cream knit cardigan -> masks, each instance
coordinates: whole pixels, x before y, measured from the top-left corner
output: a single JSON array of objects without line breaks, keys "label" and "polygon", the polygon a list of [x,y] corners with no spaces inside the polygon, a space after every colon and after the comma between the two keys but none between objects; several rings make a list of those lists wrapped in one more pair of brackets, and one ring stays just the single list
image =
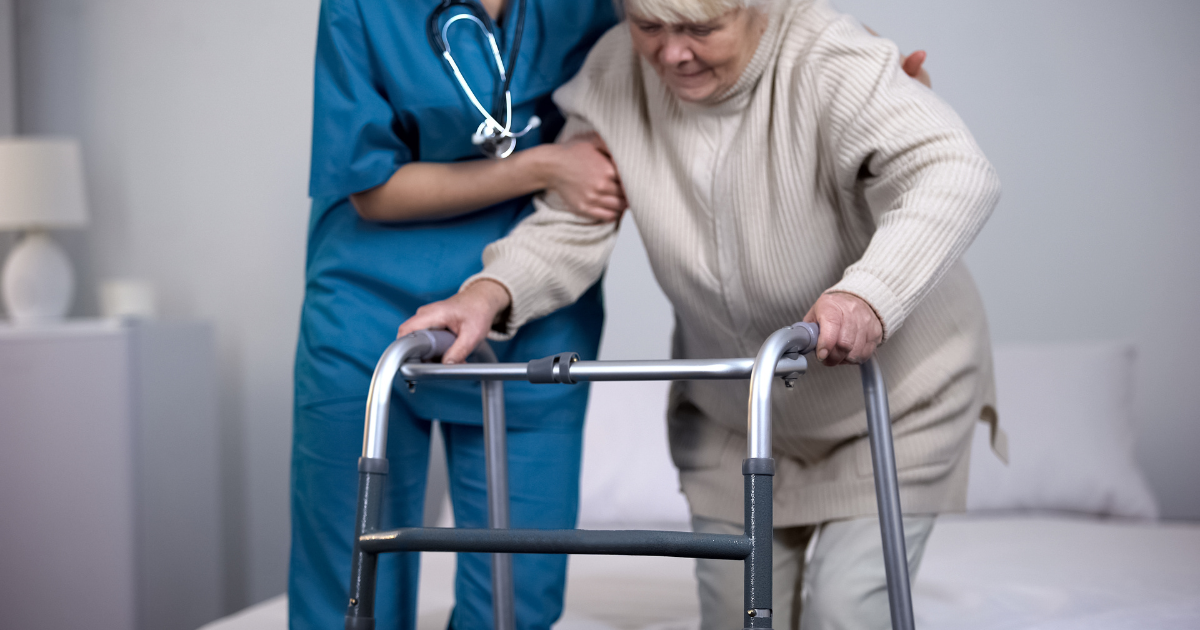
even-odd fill
[{"label": "cream knit cardigan", "polygon": [[[676,310],[675,358],[752,357],[769,333],[801,319],[814,301],[826,290],[852,293],[872,305],[884,325],[885,341],[876,354],[889,385],[903,508],[911,514],[964,509],[971,429],[979,418],[994,421],[991,356],[984,310],[970,275],[959,259],[995,207],[1000,192],[996,175],[962,122],[942,100],[901,72],[897,48],[831,8],[825,0],[776,0],[758,49],[738,83],[716,101],[699,106],[680,103],[633,51],[627,25],[618,25],[597,43],[579,74],[554,95],[568,122],[561,139],[594,128],[610,147],[657,280]],[[792,391],[778,387],[775,396],[775,525],[790,526],[875,513],[875,501],[859,373],[852,367],[827,368],[815,363]],[[619,227],[611,224],[591,224],[559,208],[560,200],[548,195],[536,200],[537,212],[484,252],[485,270],[466,283],[488,277],[506,286],[513,300],[507,330],[492,335],[502,340],[526,322],[575,301],[603,272]],[[741,523],[748,383],[742,382],[688,382],[673,386],[668,419],[672,455],[694,514]]]}]

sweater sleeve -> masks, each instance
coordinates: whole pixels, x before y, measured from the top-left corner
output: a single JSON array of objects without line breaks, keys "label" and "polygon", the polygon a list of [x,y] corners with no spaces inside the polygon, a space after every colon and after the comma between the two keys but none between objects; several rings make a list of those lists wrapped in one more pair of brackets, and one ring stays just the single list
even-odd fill
[{"label": "sweater sleeve", "polygon": [[842,280],[827,291],[855,294],[872,306],[883,324],[885,340],[902,326],[905,319],[965,252],[999,201],[1000,187],[997,175],[958,116],[931,91],[902,73],[897,47],[889,41],[869,35],[853,19],[845,18],[833,22],[813,49],[823,104],[824,150],[836,160],[833,169],[842,195],[852,206],[869,208],[874,230],[862,256],[845,270]]},{"label": "sweater sleeve", "polygon": [[[489,245],[483,252],[484,270],[464,281],[462,288],[482,279],[492,280],[504,286],[510,295],[511,305],[505,321],[498,322],[489,336],[498,342],[511,338],[522,325],[575,302],[600,278],[615,244],[619,223],[596,223],[565,210],[559,197],[555,193],[544,192],[534,198],[535,212],[516,226],[508,236]],[[564,142],[592,128],[582,119],[566,112],[569,118],[557,141]]]}]

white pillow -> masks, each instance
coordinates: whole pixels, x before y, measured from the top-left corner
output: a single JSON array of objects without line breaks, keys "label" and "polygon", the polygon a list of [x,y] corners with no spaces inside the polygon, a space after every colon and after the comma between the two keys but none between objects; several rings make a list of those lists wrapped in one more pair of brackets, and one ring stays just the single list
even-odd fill
[{"label": "white pillow", "polygon": [[1099,515],[1154,519],[1158,513],[1157,503],[1134,457],[1132,409],[1135,350],[1129,343],[1104,342],[1087,344],[999,347],[995,354],[999,423],[1008,436],[1009,466],[1005,466],[991,451],[986,424],[976,430],[971,457],[968,510],[1042,510],[1079,512]]}]

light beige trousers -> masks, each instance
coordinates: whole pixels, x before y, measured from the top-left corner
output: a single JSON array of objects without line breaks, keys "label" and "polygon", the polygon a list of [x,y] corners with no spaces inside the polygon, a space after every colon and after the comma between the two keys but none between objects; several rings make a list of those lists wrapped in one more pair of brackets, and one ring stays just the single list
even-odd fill
[{"label": "light beige trousers", "polygon": [[[806,526],[774,529],[773,546],[773,627],[777,629],[806,630],[889,630],[891,624],[878,518],[870,517]],[[701,630],[733,630],[743,628],[744,563],[740,561],[697,559],[697,573],[701,611]],[[905,538],[910,575],[915,578],[935,516],[904,517]],[[740,535],[745,532],[741,525],[693,516],[693,528],[696,532]]]}]

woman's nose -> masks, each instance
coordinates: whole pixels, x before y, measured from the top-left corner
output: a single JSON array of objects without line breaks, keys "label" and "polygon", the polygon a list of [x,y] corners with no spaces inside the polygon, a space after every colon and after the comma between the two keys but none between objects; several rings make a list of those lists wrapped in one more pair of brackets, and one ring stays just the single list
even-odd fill
[{"label": "woman's nose", "polygon": [[685,38],[672,35],[668,35],[662,49],[661,56],[663,63],[670,65],[675,65],[689,61],[694,59],[695,57],[687,43]]}]

